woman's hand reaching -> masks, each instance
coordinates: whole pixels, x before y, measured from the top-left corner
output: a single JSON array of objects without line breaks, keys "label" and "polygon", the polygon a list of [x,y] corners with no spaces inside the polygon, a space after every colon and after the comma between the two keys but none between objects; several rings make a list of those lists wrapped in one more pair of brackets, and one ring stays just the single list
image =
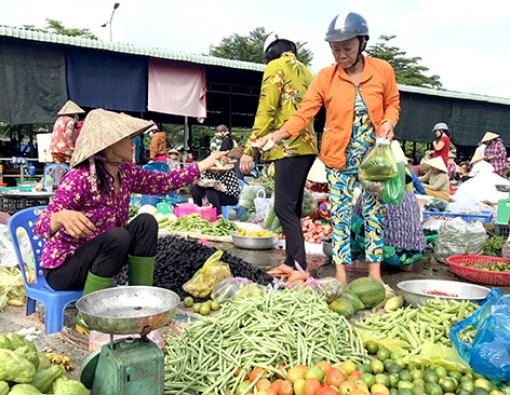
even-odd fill
[{"label": "woman's hand reaching", "polygon": [[216,161],[220,160],[225,164],[233,162],[227,157],[228,151],[213,151],[207,158],[198,163],[198,166],[201,173],[210,168],[216,165]]}]

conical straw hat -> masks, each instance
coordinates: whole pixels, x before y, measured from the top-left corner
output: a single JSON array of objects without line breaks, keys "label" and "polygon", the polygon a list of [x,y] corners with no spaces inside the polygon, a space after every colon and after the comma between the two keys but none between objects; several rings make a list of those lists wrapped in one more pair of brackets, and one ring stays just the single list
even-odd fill
[{"label": "conical straw hat", "polygon": [[448,172],[447,168],[442,158],[443,157],[436,157],[423,162],[426,164],[439,170],[446,173]]},{"label": "conical straw hat", "polygon": [[100,109],[94,109],[86,117],[79,136],[76,142],[76,146],[72,156],[70,165],[73,167],[110,146],[127,137],[132,137],[143,132],[148,129],[155,126],[154,122],[144,120],[127,115],[123,113],[117,113]]},{"label": "conical straw hat", "polygon": [[307,179],[312,182],[321,183],[327,183],[326,169],[324,164],[320,159],[316,158],[308,174]]},{"label": "conical straw hat", "polygon": [[486,132],[483,137],[481,141],[482,143],[485,142],[492,140],[498,137],[500,137],[501,136],[497,134],[492,132]]},{"label": "conical straw hat", "polygon": [[485,157],[485,145],[478,146],[474,153],[472,158],[471,159],[470,164],[477,162]]},{"label": "conical straw hat", "polygon": [[77,104],[70,100],[68,100],[60,110],[59,109],[58,115],[70,115],[81,114],[85,113],[85,111],[77,105]]}]

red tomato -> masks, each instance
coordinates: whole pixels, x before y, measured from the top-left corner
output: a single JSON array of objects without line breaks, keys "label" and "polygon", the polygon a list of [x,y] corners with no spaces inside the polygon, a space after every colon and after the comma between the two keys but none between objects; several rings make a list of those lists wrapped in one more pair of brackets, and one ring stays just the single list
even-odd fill
[{"label": "red tomato", "polygon": [[310,378],[305,381],[304,390],[304,395],[317,395],[318,392],[321,388],[321,384],[317,379],[313,378]]}]

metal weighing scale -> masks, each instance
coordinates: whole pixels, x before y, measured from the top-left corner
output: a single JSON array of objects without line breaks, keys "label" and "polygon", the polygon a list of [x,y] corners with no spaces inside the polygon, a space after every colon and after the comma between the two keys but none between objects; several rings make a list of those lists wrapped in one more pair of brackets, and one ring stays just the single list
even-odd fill
[{"label": "metal weighing scale", "polygon": [[[164,353],[146,336],[150,331],[167,325],[172,319],[180,299],[176,293],[162,288],[143,286],[123,286],[94,292],[79,299],[76,305],[88,327],[99,332],[110,334],[110,342],[88,356],[81,366],[80,373],[80,380],[91,391],[91,395],[162,395],[164,391]],[[131,338],[113,341],[113,334],[140,334],[141,338]]]}]

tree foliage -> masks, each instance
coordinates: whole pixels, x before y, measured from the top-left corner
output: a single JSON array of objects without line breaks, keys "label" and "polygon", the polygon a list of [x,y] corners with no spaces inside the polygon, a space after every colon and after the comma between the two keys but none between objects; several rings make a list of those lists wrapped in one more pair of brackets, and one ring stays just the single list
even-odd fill
[{"label": "tree foliage", "polygon": [[88,29],[68,28],[63,25],[61,21],[46,18],[46,27],[42,28],[38,28],[33,25],[23,25],[23,28],[26,29],[38,31],[76,37],[81,37],[91,39],[98,40],[98,37],[96,36]]},{"label": "tree foliage", "polygon": [[371,56],[383,59],[390,63],[394,70],[397,83],[407,85],[441,89],[442,84],[438,75],[427,76],[423,73],[430,71],[428,67],[418,65],[422,58],[420,57],[406,57],[406,52],[395,46],[392,46],[388,43],[395,38],[395,35],[388,36],[382,34],[378,39],[383,41],[368,47],[366,53]]},{"label": "tree foliage", "polygon": [[[209,54],[218,57],[264,64],[265,60],[263,49],[264,43],[269,34],[264,27],[257,27],[246,36],[235,34],[222,38],[218,45],[211,45],[209,49]],[[313,52],[306,47],[307,42],[296,42],[299,60],[309,67],[313,59]]]}]

